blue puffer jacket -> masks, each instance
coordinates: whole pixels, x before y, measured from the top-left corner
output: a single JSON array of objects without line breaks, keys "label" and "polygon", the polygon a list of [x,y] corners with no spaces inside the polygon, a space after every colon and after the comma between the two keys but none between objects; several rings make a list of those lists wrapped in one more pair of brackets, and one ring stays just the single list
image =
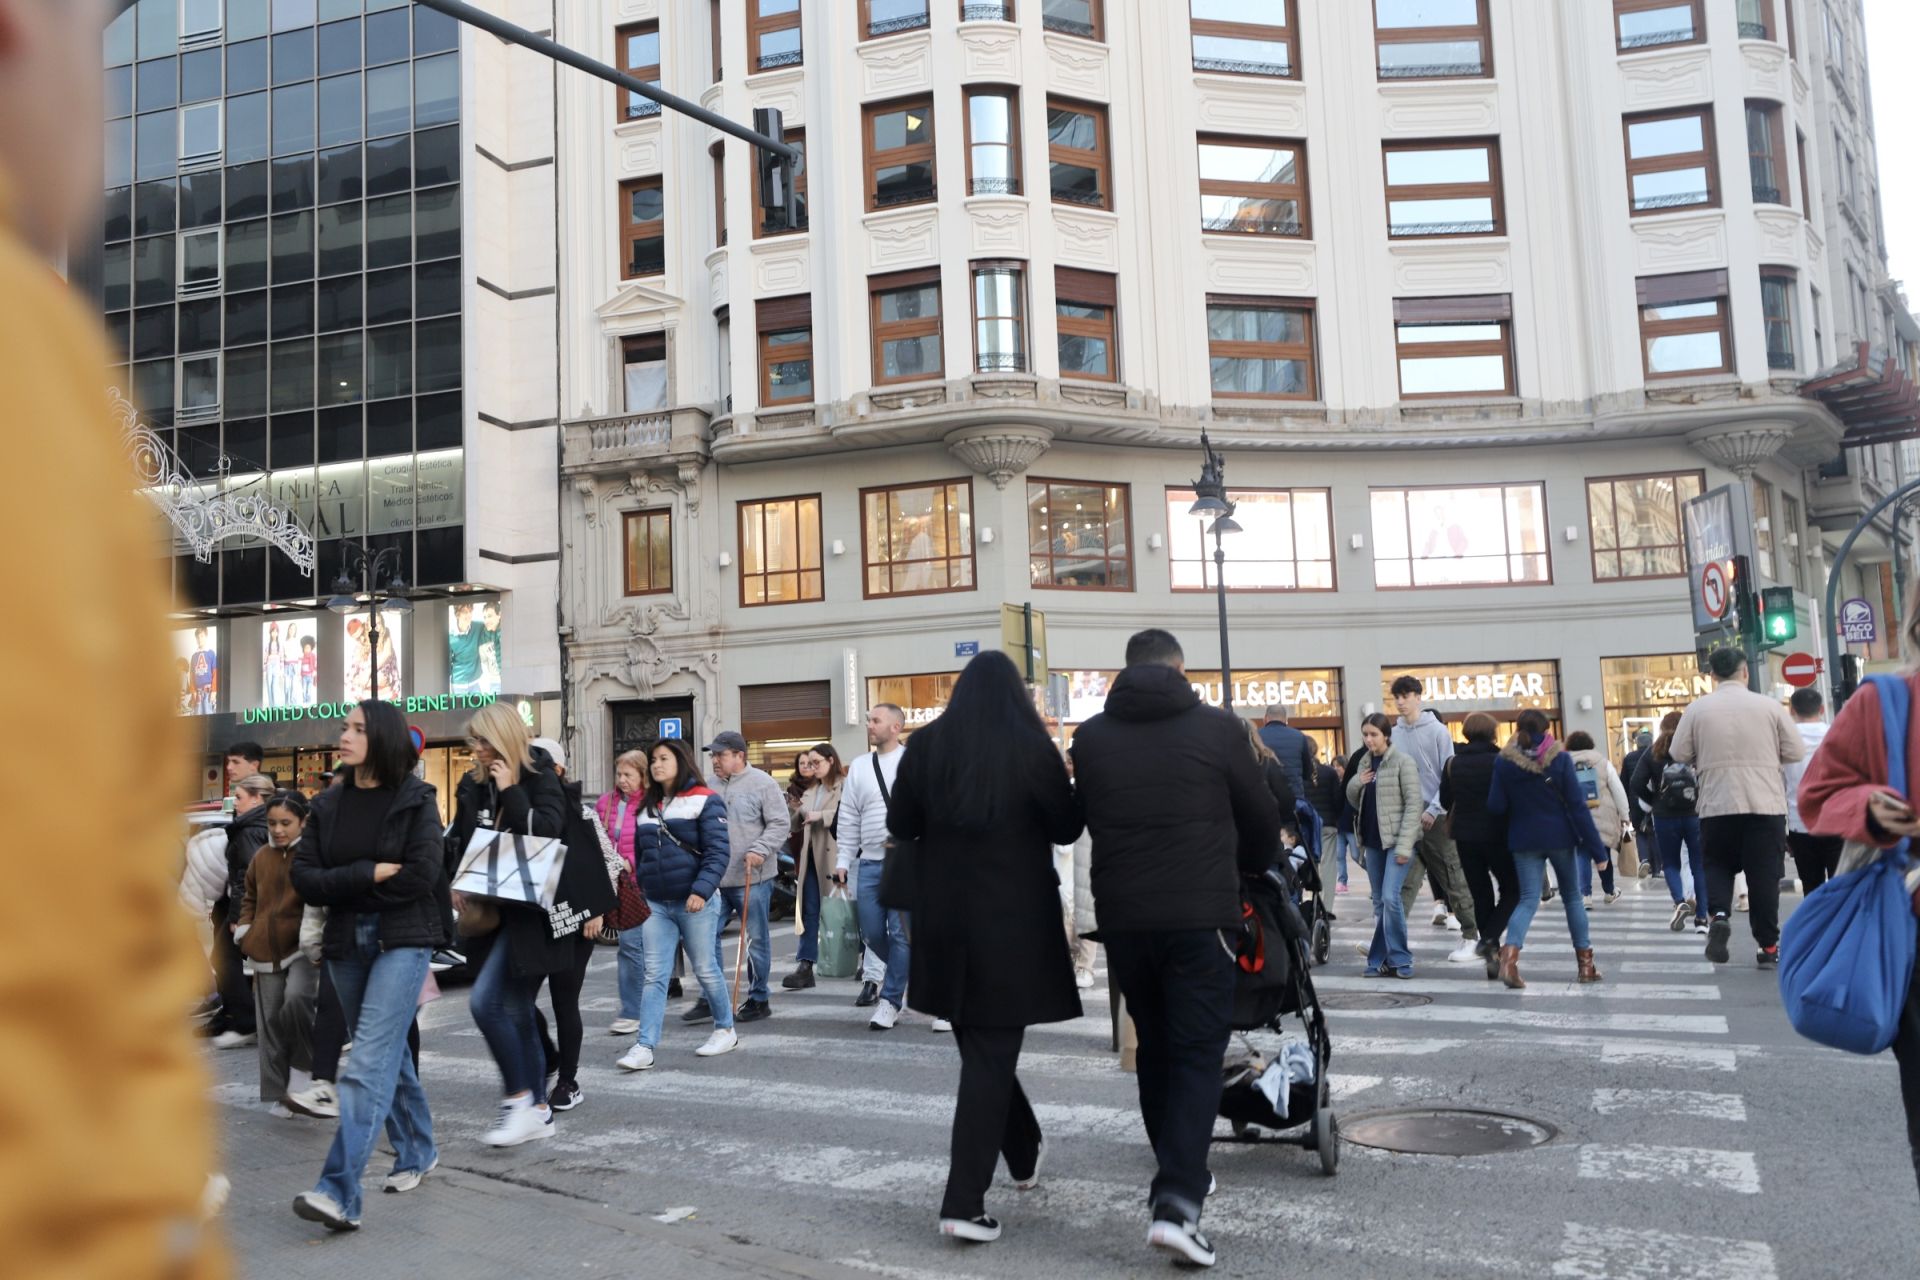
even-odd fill
[{"label": "blue puffer jacket", "polygon": [[696,785],[667,801],[663,815],[644,806],[636,821],[633,840],[635,861],[642,890],[649,900],[667,903],[682,902],[690,896],[711,899],[727,869],[731,850],[725,804],[721,797],[703,785]]},{"label": "blue puffer jacket", "polygon": [[1561,849],[1583,849],[1595,863],[1609,862],[1609,853],[1601,840],[1577,778],[1573,759],[1555,743],[1550,743],[1543,759],[1534,757],[1522,747],[1517,733],[1501,751],[1494,767],[1486,805],[1488,813],[1507,816],[1507,843],[1513,852],[1540,852]]}]

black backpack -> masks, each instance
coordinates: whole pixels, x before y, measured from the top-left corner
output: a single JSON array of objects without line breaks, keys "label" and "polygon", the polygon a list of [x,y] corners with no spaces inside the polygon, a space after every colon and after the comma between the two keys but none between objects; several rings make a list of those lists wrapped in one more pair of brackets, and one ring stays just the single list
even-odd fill
[{"label": "black backpack", "polygon": [[1670,804],[1682,804],[1688,812],[1692,812],[1697,804],[1699,787],[1697,775],[1691,766],[1671,757],[1661,771],[1658,783],[1658,795]]}]

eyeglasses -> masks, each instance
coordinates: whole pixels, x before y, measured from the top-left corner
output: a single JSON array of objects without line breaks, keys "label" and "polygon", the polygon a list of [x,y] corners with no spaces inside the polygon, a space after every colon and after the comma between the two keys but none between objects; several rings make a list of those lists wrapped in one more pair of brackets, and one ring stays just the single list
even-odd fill
[{"label": "eyeglasses", "polygon": [[466,738],[466,746],[471,750],[480,750],[484,749],[490,751],[494,750],[491,743],[483,738],[471,737]]}]

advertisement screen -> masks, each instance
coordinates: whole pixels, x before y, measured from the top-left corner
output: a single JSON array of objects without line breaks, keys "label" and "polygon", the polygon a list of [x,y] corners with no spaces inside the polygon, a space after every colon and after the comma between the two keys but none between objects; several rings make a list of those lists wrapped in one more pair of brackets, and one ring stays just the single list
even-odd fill
[{"label": "advertisement screen", "polygon": [[499,694],[502,689],[502,605],[498,599],[455,601],[448,611],[448,657],[449,691],[454,694]]},{"label": "advertisement screen", "polygon": [[180,713],[187,715],[215,714],[218,710],[219,692],[222,683],[217,631],[209,626],[178,629],[173,634]]},{"label": "advertisement screen", "polygon": [[275,708],[313,706],[317,704],[317,620],[309,617],[267,621],[262,624],[261,704]]},{"label": "advertisement screen", "polygon": [[[369,615],[363,611],[345,616],[345,651],[343,657],[344,699],[349,702],[363,701],[373,696],[373,679],[376,659],[371,651],[371,629]],[[383,611],[380,618],[377,666],[380,698],[393,701],[404,696],[399,655],[403,650],[405,616]]]}]

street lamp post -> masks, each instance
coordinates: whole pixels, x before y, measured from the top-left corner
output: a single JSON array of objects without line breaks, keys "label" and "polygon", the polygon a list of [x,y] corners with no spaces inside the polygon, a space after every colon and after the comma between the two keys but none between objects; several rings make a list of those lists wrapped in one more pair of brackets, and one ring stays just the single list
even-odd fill
[{"label": "street lamp post", "polygon": [[[369,612],[369,661],[370,691],[373,700],[380,700],[380,615],[383,607],[392,613],[404,615],[412,611],[411,603],[404,594],[409,586],[399,574],[400,548],[392,546],[371,553],[363,543],[348,543],[345,556],[349,564],[357,564],[359,580],[357,593],[353,576],[345,564],[334,582],[334,593],[325,606],[331,611],[343,615],[354,613],[364,602]],[[387,586],[379,586],[384,571]]]},{"label": "street lamp post", "polygon": [[1203,427],[1201,441],[1203,452],[1203,468],[1200,478],[1193,484],[1196,500],[1189,510],[1192,515],[1213,517],[1210,529],[1215,543],[1214,558],[1218,608],[1222,694],[1222,705],[1230,711],[1233,707],[1233,680],[1230,660],[1226,586],[1224,580],[1225,555],[1222,541],[1224,534],[1241,532],[1241,527],[1232,519],[1237,505],[1228,499],[1224,476],[1224,460],[1212,447]]}]

